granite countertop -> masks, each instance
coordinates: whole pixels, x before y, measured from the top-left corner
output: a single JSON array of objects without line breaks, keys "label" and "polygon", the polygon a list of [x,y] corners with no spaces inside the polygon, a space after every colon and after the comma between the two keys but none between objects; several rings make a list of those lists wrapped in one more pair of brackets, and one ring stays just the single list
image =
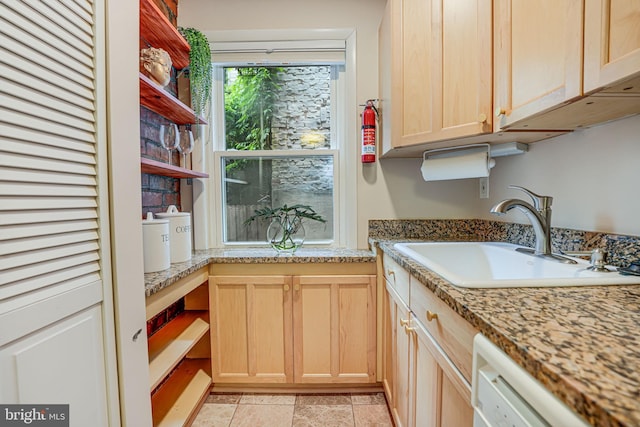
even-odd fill
[{"label": "granite countertop", "polygon": [[260,248],[214,249],[194,252],[190,261],[172,264],[169,269],[158,272],[145,274],[145,295],[148,297],[200,269],[214,263],[253,264],[292,264],[315,263],[375,263],[376,259],[373,252],[366,250],[338,249],[323,249],[308,247],[300,248],[293,256],[279,256],[272,248]]},{"label": "granite countertop", "polygon": [[421,282],[510,356],[570,407],[596,426],[640,426],[640,285],[539,288],[477,289],[459,288],[395,250],[391,240],[378,240],[378,247],[406,269]]}]

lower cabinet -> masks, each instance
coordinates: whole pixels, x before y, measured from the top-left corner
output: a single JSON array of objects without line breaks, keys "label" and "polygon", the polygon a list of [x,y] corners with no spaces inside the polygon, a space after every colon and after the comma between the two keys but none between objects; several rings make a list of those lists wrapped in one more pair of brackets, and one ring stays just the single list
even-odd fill
[{"label": "lower cabinet", "polygon": [[213,381],[221,383],[289,383],[293,381],[293,341],[291,336],[292,304],[291,277],[283,276],[212,276],[209,280],[210,305],[212,309],[211,321]]},{"label": "lower cabinet", "polygon": [[[420,427],[441,426],[471,426],[473,422],[473,411],[471,405],[471,388],[468,380],[424,324],[433,321],[438,321],[440,313],[430,312],[431,316],[425,322],[415,314],[396,290],[410,284],[392,283],[398,275],[394,274],[386,280],[385,305],[383,312],[383,384],[395,423],[397,427],[416,426]],[[414,300],[414,286],[412,286],[410,299]],[[444,318],[450,313],[442,313]],[[462,355],[462,359],[466,360],[466,355]]]},{"label": "lower cabinet", "polygon": [[469,384],[439,345],[414,317],[411,322],[412,342],[414,349],[411,353],[413,357],[415,366],[415,382],[414,386],[415,394],[415,426],[471,426],[473,422],[473,410],[471,404],[471,389]]},{"label": "lower cabinet", "polygon": [[212,337],[213,379],[214,383],[303,384],[376,383],[376,275],[257,275],[212,275],[209,281]]},{"label": "lower cabinet", "polygon": [[[171,317],[164,325],[148,338],[150,391],[151,393],[153,426],[179,426],[188,425],[194,418],[198,410],[208,394],[211,386],[211,368],[209,326],[208,285],[208,270],[204,268],[151,296],[146,300],[147,320],[153,323],[152,319]],[[184,298],[184,311],[173,317],[163,311]]]},{"label": "lower cabinet", "polygon": [[293,276],[294,297],[293,302],[294,376],[295,383],[372,383],[376,381],[376,277],[372,275],[334,275],[322,276]]},{"label": "lower cabinet", "polygon": [[408,324],[410,320],[410,312],[407,306],[393,289],[388,288],[385,294],[386,302],[389,308],[388,313],[390,317],[390,328],[386,331],[389,335],[385,336],[385,345],[391,347],[390,358],[385,359],[385,364],[389,369],[384,369],[388,380],[391,384],[387,391],[387,399],[396,427],[406,427],[415,424],[412,412],[414,406],[411,402],[415,400],[415,393],[412,392],[411,387],[415,374],[412,364],[413,360],[412,354],[413,348]]}]

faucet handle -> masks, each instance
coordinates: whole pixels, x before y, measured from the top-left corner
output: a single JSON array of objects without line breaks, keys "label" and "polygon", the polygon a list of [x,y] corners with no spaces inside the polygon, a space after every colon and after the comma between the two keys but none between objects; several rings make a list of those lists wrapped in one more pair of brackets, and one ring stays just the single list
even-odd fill
[{"label": "faucet handle", "polygon": [[554,197],[549,196],[545,196],[539,195],[523,187],[514,185],[509,185],[508,188],[515,189],[522,191],[529,195],[533,201],[535,208],[539,211],[545,210],[550,208]]}]

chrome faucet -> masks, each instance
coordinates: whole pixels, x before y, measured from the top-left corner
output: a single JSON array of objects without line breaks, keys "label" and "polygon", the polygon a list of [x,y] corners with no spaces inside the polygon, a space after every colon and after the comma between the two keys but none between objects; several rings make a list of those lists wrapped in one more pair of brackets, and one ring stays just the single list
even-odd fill
[{"label": "chrome faucet", "polygon": [[508,188],[517,189],[522,191],[529,195],[533,201],[533,205],[525,201],[518,199],[507,199],[500,202],[491,208],[490,212],[497,215],[504,215],[510,210],[515,208],[524,213],[531,223],[536,237],[535,249],[519,248],[519,251],[533,255],[548,258],[567,263],[575,263],[575,261],[565,257],[558,255],[552,253],[551,244],[551,206],[553,198],[549,196],[542,196],[534,193],[524,187],[509,185]]}]

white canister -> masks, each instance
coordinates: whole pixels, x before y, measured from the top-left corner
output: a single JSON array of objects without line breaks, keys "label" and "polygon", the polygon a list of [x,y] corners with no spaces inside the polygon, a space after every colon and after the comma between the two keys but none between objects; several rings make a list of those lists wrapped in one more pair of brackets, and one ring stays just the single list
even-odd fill
[{"label": "white canister", "polygon": [[166,213],[159,213],[155,215],[159,218],[168,219],[169,224],[171,247],[171,263],[185,262],[191,259],[192,252],[191,245],[192,240],[191,233],[191,217],[190,213],[182,212],[178,212],[176,205],[170,205]]},{"label": "white canister", "polygon": [[153,215],[150,211],[147,215],[147,219],[142,221],[143,237],[143,246],[144,272],[148,273],[160,271],[170,268],[170,242],[169,221],[165,219],[154,219]]}]

